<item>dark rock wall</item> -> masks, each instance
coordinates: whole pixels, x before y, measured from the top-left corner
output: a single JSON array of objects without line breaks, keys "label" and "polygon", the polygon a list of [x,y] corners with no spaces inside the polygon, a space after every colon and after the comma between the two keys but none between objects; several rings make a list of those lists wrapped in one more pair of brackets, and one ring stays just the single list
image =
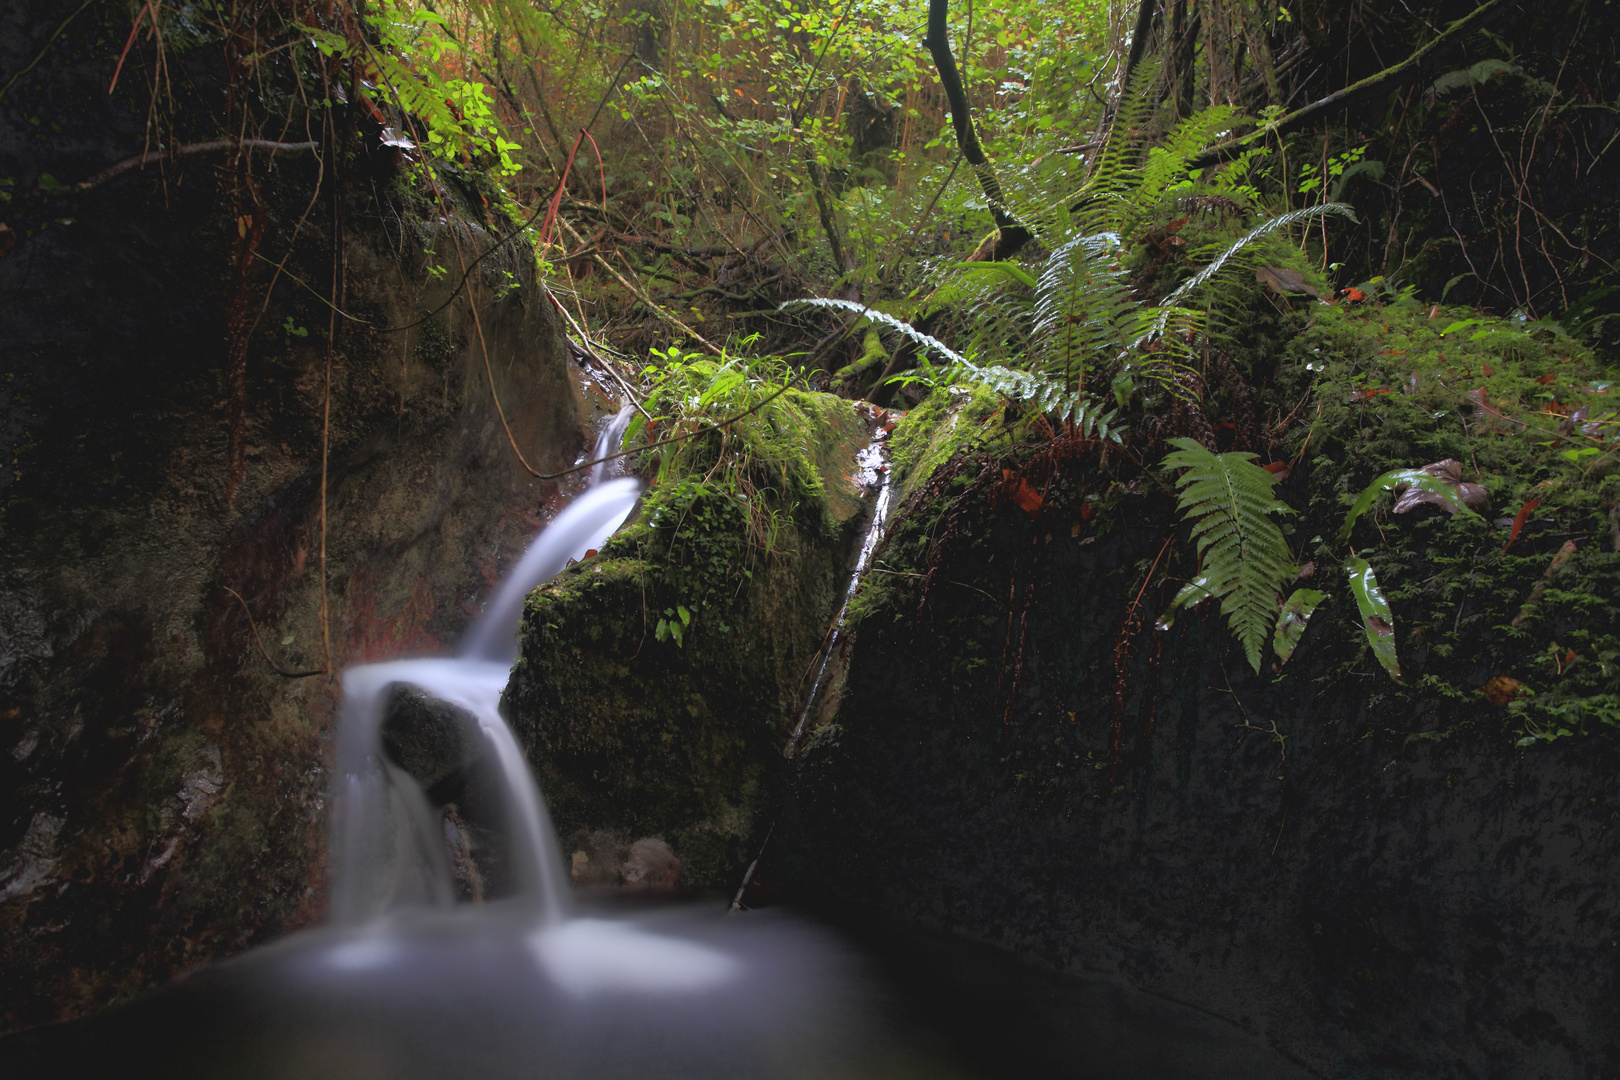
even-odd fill
[{"label": "dark rock wall", "polygon": [[[130,13],[89,8],[0,109],[0,175],[16,178],[5,214],[16,242],[0,259],[0,937],[0,1031],[80,1014],[318,918],[324,887],[326,756],[338,688],[325,676],[285,679],[269,668],[229,587],[247,599],[268,652],[289,671],[321,668],[321,461],[328,311],[307,289],[255,259],[248,276],[248,344],[245,479],[229,500],[225,301],[241,237],[214,160],[128,175],[78,196],[35,194],[43,172],[67,184],[143,147],[141,102],[106,96],[106,80]],[[326,538],[331,658],[335,666],[445,649],[563,493],[521,471],[495,414],[476,329],[464,302],[409,332],[388,334],[340,320],[332,354]],[[516,259],[500,256],[473,285],[490,362],[516,441],[538,468],[565,465],[583,446],[581,394],[547,303]],[[424,247],[483,249],[491,239],[459,213],[434,225],[391,201],[395,176],[360,151],[344,203],[345,309],[381,327],[408,322],[449,295],[449,285],[430,283],[419,254]],[[333,214],[326,194],[291,241],[318,174],[309,154],[255,163],[269,218],[261,252],[274,262],[293,247],[287,270],[323,293],[330,279]],[[19,71],[66,11],[35,3],[8,11],[0,71]],[[504,269],[524,284],[498,298],[491,287]]]},{"label": "dark rock wall", "polygon": [[[1168,514],[1145,514],[1111,532],[1037,524],[1011,505],[994,511],[982,501],[934,574],[925,602],[915,588],[867,598],[841,711],[801,755],[791,826],[778,831],[782,864],[813,888],[998,945],[1070,972],[1103,972],[1237,1022],[1326,1077],[1601,1077],[1620,1071],[1620,741],[1611,733],[1519,750],[1502,714],[1481,702],[1473,719],[1437,732],[1420,717],[1379,714],[1375,692],[1386,677],[1370,659],[1343,678],[1323,681],[1328,654],[1355,629],[1312,624],[1283,684],[1255,678],[1214,613],[1182,619],[1171,632],[1135,634],[1123,709],[1113,707],[1114,653],[1122,614],[1170,530]],[[906,571],[905,543],[892,542],[877,564]],[[1149,595],[1148,628],[1165,597]]]}]

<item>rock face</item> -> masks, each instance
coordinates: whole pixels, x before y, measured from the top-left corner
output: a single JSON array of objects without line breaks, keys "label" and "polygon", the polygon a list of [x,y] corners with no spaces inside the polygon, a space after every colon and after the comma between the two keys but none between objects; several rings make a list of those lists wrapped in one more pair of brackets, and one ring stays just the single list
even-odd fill
[{"label": "rock face", "polygon": [[1620,1069],[1620,793],[1620,740],[1611,732],[1519,750],[1499,713],[1480,700],[1471,719],[1439,731],[1425,717],[1383,713],[1376,692],[1388,682],[1375,664],[1336,666],[1353,649],[1353,624],[1311,626],[1286,683],[1255,678],[1213,612],[1153,633],[1161,596],[1134,637],[1124,694],[1115,705],[1114,658],[1122,617],[1174,521],[1165,505],[1122,514],[1099,536],[1100,519],[1068,525],[953,488],[961,513],[946,525],[920,512],[897,529],[878,561],[901,574],[929,570],[919,552],[946,536],[926,597],[892,574],[857,602],[863,618],[841,709],[798,758],[794,818],[777,832],[806,884],[1017,952],[1067,971],[1106,973],[1238,1022],[1326,1077],[1608,1076]]},{"label": "rock face", "polygon": [[[491,239],[463,213],[435,225],[372,203],[364,154],[344,206],[345,311],[373,325],[336,320],[323,522],[322,441],[330,312],[316,296],[331,281],[331,199],[294,232],[317,175],[308,156],[257,165],[267,221],[261,260],[248,260],[242,478],[229,498],[232,390],[227,377],[227,297],[243,238],[207,162],[128,175],[77,196],[56,196],[0,261],[0,500],[0,1030],[78,1015],[317,918],[323,890],[327,742],[338,690],[326,676],[283,678],[262,655],[242,602],[275,664],[297,673],[324,667],[321,553],[324,541],[328,636],[333,666],[444,649],[562,494],[520,469],[492,404],[481,336],[514,439],[539,469],[567,463],[582,448],[582,401],[552,314],[523,265],[503,256],[473,285],[479,325],[463,302],[401,334],[375,330],[414,321],[450,293],[399,251],[483,249]],[[6,109],[0,170],[31,190],[44,170],[70,182],[142,147],[141,111],[70,109],[73,100],[106,101],[105,56],[88,15],[16,93],[65,122],[43,150],[18,110]],[[8,35],[0,70],[18,70],[28,38]]]},{"label": "rock face", "polygon": [[[691,602],[668,580],[663,543],[644,516],[612,539],[601,554],[569,569],[529,597],[521,638],[522,651],[504,700],[511,724],[526,743],[559,834],[576,837],[576,879],[585,884],[612,880],[614,859],[596,854],[606,839],[661,838],[679,861],[681,885],[733,888],[769,825],[762,818],[790,719],[847,581],[864,516],[852,475],[857,454],[867,441],[865,426],[849,402],[824,394],[787,394],[799,445],[784,468],[801,468],[816,495],[781,525],[773,553],[750,552],[739,533],[723,530],[697,538],[725,578],[751,563],[750,577],[735,574],[735,594],[697,610],[682,642],[655,632],[658,619]],[[648,868],[642,879],[655,883],[661,874]]]}]

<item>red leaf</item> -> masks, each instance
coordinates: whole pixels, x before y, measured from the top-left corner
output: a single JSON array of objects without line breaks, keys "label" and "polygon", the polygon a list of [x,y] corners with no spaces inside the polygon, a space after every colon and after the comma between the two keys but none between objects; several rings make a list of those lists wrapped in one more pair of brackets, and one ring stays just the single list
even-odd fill
[{"label": "red leaf", "polygon": [[1344,290],[1344,295],[1350,302],[1359,302],[1366,299],[1366,294],[1360,289],[1353,287],[1349,287]]},{"label": "red leaf", "polygon": [[1391,392],[1386,388],[1377,388],[1359,389],[1352,392],[1350,399],[1352,401],[1362,401],[1371,399],[1383,395],[1387,395]]},{"label": "red leaf", "polygon": [[1279,483],[1286,480],[1292,470],[1289,463],[1285,461],[1278,461],[1261,466],[1264,470],[1274,475]]},{"label": "red leaf", "polygon": [[1494,371],[1488,362],[1483,364],[1483,375],[1486,377],[1494,377]]},{"label": "red leaf", "polygon": [[595,549],[593,548],[586,551],[583,557],[585,560],[593,557],[599,553],[599,549]]},{"label": "red leaf", "polygon": [[1080,514],[1082,521],[1089,521],[1093,514],[1093,507],[1091,501],[1087,501],[1082,503]]},{"label": "red leaf", "polygon": [[1548,373],[1533,380],[1540,385],[1552,385],[1557,377],[1552,373]]},{"label": "red leaf", "polygon": [[1003,490],[1032,518],[1038,514],[1044,502],[1042,495],[1022,476],[1016,475],[1010,470],[1003,470]]},{"label": "red leaf", "polygon": [[1530,514],[1539,504],[1539,497],[1525,503],[1516,514],[1511,527],[1510,536],[1503,549],[1504,553],[1515,542]]}]

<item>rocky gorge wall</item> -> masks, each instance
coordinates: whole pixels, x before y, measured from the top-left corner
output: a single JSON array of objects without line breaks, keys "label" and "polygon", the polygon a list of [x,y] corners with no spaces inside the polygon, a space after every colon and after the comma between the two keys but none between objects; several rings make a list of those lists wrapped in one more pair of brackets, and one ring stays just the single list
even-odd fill
[{"label": "rocky gorge wall", "polygon": [[[1620,743],[1611,731],[1518,749],[1499,711],[1476,697],[1460,723],[1394,711],[1382,693],[1388,677],[1366,658],[1342,675],[1335,667],[1358,632],[1349,618],[1310,627],[1286,681],[1254,676],[1213,611],[1156,635],[1150,627],[1166,597],[1151,594],[1118,700],[1114,658],[1123,616],[1175,524],[1168,499],[1138,496],[1110,529],[1082,518],[1055,483],[1036,517],[959,483],[936,492],[934,506],[962,507],[949,525],[922,510],[898,525],[876,561],[891,572],[859,601],[858,637],[840,709],[799,756],[780,860],[806,888],[1007,949],[1062,971],[1110,976],[1238,1023],[1323,1077],[1604,1077],[1620,1067],[1620,903],[1613,885],[1620,863]],[[918,555],[936,541],[943,554],[932,563]]]},{"label": "rocky gorge wall", "polygon": [[[586,443],[588,403],[548,303],[519,259],[498,254],[473,280],[479,326],[464,301],[400,334],[378,330],[412,322],[448,298],[456,277],[433,281],[421,250],[485,249],[492,241],[476,215],[454,207],[436,219],[389,202],[398,161],[359,148],[342,215],[343,309],[365,323],[337,319],[327,396],[327,289],[335,230],[329,191],[299,225],[320,173],[309,153],[255,161],[265,214],[262,259],[249,260],[244,421],[232,424],[226,302],[248,227],[235,219],[216,160],[155,164],[80,193],[37,194],[44,173],[72,182],[142,148],[142,112],[106,95],[108,26],[91,13],[76,23],[5,108],[0,170],[34,199],[0,260],[0,447],[0,1031],[83,1014],[318,918],[323,903],[328,743],[338,689],[327,675],[283,678],[260,651],[244,603],[274,664],[306,674],[324,667],[322,584],[322,427],[329,403],[330,431],[324,510],[326,621],[333,667],[448,648],[506,566],[568,492],[533,480],[518,464],[492,403],[484,348],[515,442],[541,470],[570,463]],[[3,70],[20,69],[28,36],[4,35]],[[244,437],[241,484],[230,492],[232,428]],[[52,18],[17,7],[18,27],[56,25]]]}]

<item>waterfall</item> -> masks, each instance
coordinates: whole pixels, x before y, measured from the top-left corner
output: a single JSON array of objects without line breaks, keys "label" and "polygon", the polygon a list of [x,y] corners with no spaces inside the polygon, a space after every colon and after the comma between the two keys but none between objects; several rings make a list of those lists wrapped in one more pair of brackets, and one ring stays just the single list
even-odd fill
[{"label": "waterfall", "polygon": [[891,478],[886,459],[885,433],[881,428],[857,458],[858,471],[856,479],[866,488],[877,482],[880,487],[859,553],[841,604],[822,650],[815,677],[797,722],[784,749],[784,755],[791,757],[805,735],[842,639],[848,608],[882,538],[891,499]]},{"label": "waterfall", "polygon": [[[498,709],[515,655],[524,599],[531,590],[606,541],[623,522],[639,497],[640,483],[632,478],[606,479],[608,462],[592,467],[589,487],[544,529],[514,567],[469,632],[457,657],[400,660],[351,668],[344,674],[336,753],[332,863],[331,911],[334,922],[356,926],[404,905],[452,906],[456,900],[440,821],[417,782],[387,759],[382,741],[389,691],[405,683],[471,715],[500,776],[511,867],[521,894],[535,900],[542,924],[557,924],[566,913],[568,880],[549,817],[521,750]],[[603,458],[618,448],[632,411],[627,405],[603,430],[596,443],[592,459]]]}]

